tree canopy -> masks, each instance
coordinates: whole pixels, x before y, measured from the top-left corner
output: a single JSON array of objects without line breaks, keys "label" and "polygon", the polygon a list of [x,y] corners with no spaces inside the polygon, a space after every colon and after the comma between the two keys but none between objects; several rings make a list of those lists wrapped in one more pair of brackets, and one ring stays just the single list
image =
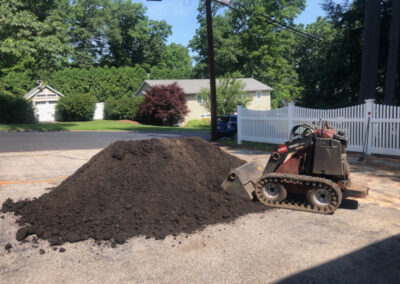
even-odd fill
[{"label": "tree canopy", "polygon": [[[282,99],[290,100],[297,99],[302,89],[298,82],[298,76],[295,69],[294,50],[296,39],[295,35],[283,29],[275,27],[266,21],[263,15],[267,15],[290,26],[294,26],[293,20],[304,8],[305,0],[294,0],[290,1],[280,0],[276,1],[268,0],[235,0],[230,4],[241,12],[226,9],[223,14],[217,13],[220,6],[214,6],[214,16],[213,21],[216,70],[216,76],[223,76],[228,73],[238,72],[245,77],[254,77],[274,88],[272,102],[274,106],[278,106]],[[203,3],[200,1],[198,21],[200,25],[189,45],[198,54],[195,58],[197,63],[194,70],[194,74],[199,77],[208,77],[207,60],[207,37]]]},{"label": "tree canopy", "polygon": [[[299,100],[302,105],[317,107],[341,107],[360,103],[360,90],[363,32],[365,1],[356,0],[351,4],[337,4],[333,1],[326,0],[322,6],[328,16],[324,18],[320,17],[313,23],[304,28],[306,32],[318,36],[321,40],[317,42],[301,38],[296,47],[296,69],[299,76],[299,82],[304,88]],[[392,12],[389,0],[383,0],[382,3],[380,56],[379,61],[380,62],[377,76],[378,80],[376,88],[377,92],[377,101],[382,103],[384,94],[384,82],[388,51],[390,21]],[[400,103],[398,86],[397,103]]]},{"label": "tree canopy", "polygon": [[0,88],[4,93],[22,96],[34,86],[37,79],[49,83],[66,95],[88,93],[95,94],[100,101],[112,97],[118,98],[131,95],[145,78],[191,78],[192,66],[188,48],[178,44],[166,44],[167,37],[171,34],[171,26],[164,21],[150,20],[146,14],[146,7],[130,0],[58,0],[31,1],[24,0],[0,0]]},{"label": "tree canopy", "polygon": [[[309,107],[325,108],[352,105],[360,102],[360,86],[365,0],[344,1],[339,4],[331,0],[321,0],[321,6],[327,15],[306,26],[295,25],[293,20],[304,9],[305,1],[301,0],[284,1],[268,0],[231,0],[231,5],[238,10],[229,10],[214,2],[213,11],[213,23],[216,70],[217,77],[236,72],[245,77],[253,77],[273,87],[272,98],[272,107],[282,106],[283,101],[295,101]],[[392,0],[382,0],[380,45],[377,91],[376,97],[379,103],[383,101],[385,76],[388,52],[390,23],[392,15]],[[193,71],[195,77],[208,78],[207,39],[204,4],[200,1],[198,20],[200,25],[189,45],[192,50],[197,54],[194,58],[196,64]],[[265,16],[319,38],[319,41],[295,34],[284,28],[274,25]],[[397,79],[396,103],[400,105],[400,83]],[[400,68],[398,63],[398,74]]]},{"label": "tree canopy", "polygon": [[[199,26],[187,47],[174,43],[168,44],[167,38],[173,33],[171,27],[165,20],[157,21],[147,17],[147,9],[143,4],[130,0],[0,0],[0,91],[7,95],[22,96],[40,80],[51,85],[66,95],[87,93],[94,94],[100,102],[110,97],[119,98],[130,96],[144,79],[171,79],[208,78],[208,50],[204,1],[199,1],[197,21]],[[347,106],[360,103],[360,88],[365,6],[365,0],[344,1],[320,0],[326,16],[317,18],[315,22],[306,26],[294,24],[294,19],[304,10],[306,0],[230,0],[235,10],[228,9],[214,1],[212,6],[216,70],[217,77],[252,77],[272,86],[272,107],[279,107],[285,102],[294,101],[305,106],[323,108]],[[385,94],[385,81],[389,49],[393,0],[381,0],[379,65],[377,75],[376,98],[378,102],[383,102]],[[273,25],[274,20],[319,38],[319,41],[298,35],[281,26]],[[400,62],[397,66],[397,77],[394,103],[400,105]]]}]

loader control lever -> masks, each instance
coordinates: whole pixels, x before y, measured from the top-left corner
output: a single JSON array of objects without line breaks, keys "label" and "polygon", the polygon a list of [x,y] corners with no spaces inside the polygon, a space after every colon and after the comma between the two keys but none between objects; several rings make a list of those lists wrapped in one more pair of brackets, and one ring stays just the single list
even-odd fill
[{"label": "loader control lever", "polygon": [[[302,138],[309,136],[309,135],[313,135],[315,131],[311,126],[304,124],[299,124],[301,125],[296,125],[296,126],[292,128],[290,135],[289,142],[291,142],[296,138],[294,137],[299,136]],[[300,128],[304,128],[305,130],[301,133],[296,133],[296,131]]]}]

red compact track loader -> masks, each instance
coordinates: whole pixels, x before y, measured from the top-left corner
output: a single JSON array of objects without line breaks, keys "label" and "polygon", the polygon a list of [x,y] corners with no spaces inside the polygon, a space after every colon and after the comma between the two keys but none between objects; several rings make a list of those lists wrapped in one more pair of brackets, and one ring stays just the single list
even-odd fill
[{"label": "red compact track loader", "polygon": [[343,133],[328,126],[326,122],[322,122],[322,128],[315,128],[306,124],[296,125],[291,131],[289,141],[277,147],[272,153],[268,161],[264,159],[256,160],[246,164],[232,171],[222,185],[223,189],[243,197],[248,200],[257,199],[267,206],[313,212],[325,214],[331,214],[339,207],[343,199],[348,197],[359,198],[365,198],[368,194],[368,187],[363,183],[350,183],[350,169],[347,159],[346,151],[347,141]]}]

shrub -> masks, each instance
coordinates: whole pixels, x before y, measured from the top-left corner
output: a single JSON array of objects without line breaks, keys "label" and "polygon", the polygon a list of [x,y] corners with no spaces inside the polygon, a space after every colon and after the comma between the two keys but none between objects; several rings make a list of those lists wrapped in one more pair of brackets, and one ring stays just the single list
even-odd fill
[{"label": "shrub", "polygon": [[5,94],[0,94],[0,123],[31,123],[35,122],[34,110],[31,102],[26,100],[23,98]]},{"label": "shrub", "polygon": [[63,97],[59,99],[56,108],[56,113],[57,117],[64,121],[85,121],[92,120],[94,113],[96,105],[96,101],[95,97],[87,94],[83,95],[71,95]]},{"label": "shrub", "polygon": [[132,120],[136,120],[139,110],[139,105],[143,102],[144,98],[142,97],[125,97],[119,99],[111,98],[107,99],[105,103],[104,110],[105,119],[113,120],[128,119]]},{"label": "shrub", "polygon": [[[234,79],[223,78],[218,81],[216,92],[217,108],[217,115],[224,115],[236,113],[237,107],[239,103],[244,107],[252,100],[250,96],[244,94],[244,89],[245,85],[242,81]],[[205,102],[205,106],[210,110],[211,108],[210,93],[209,89],[201,89],[201,95]]]},{"label": "shrub", "polygon": [[182,122],[186,114],[189,112],[187,106],[186,95],[183,90],[176,83],[169,85],[158,85],[148,89],[145,93],[143,102],[140,106],[140,110],[139,114],[140,118],[143,122],[158,125],[173,125]]}]

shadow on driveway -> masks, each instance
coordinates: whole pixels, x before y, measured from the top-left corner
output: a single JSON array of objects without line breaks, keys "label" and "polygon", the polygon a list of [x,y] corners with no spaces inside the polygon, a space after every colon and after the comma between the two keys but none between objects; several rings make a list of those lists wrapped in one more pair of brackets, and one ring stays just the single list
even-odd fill
[{"label": "shadow on driveway", "polygon": [[[399,283],[400,279],[400,234],[378,242],[346,255],[321,265],[296,274],[277,282],[282,284],[293,283]],[[321,236],[322,239],[324,237],[329,238],[329,236]],[[325,253],[329,254],[329,250]]]}]

